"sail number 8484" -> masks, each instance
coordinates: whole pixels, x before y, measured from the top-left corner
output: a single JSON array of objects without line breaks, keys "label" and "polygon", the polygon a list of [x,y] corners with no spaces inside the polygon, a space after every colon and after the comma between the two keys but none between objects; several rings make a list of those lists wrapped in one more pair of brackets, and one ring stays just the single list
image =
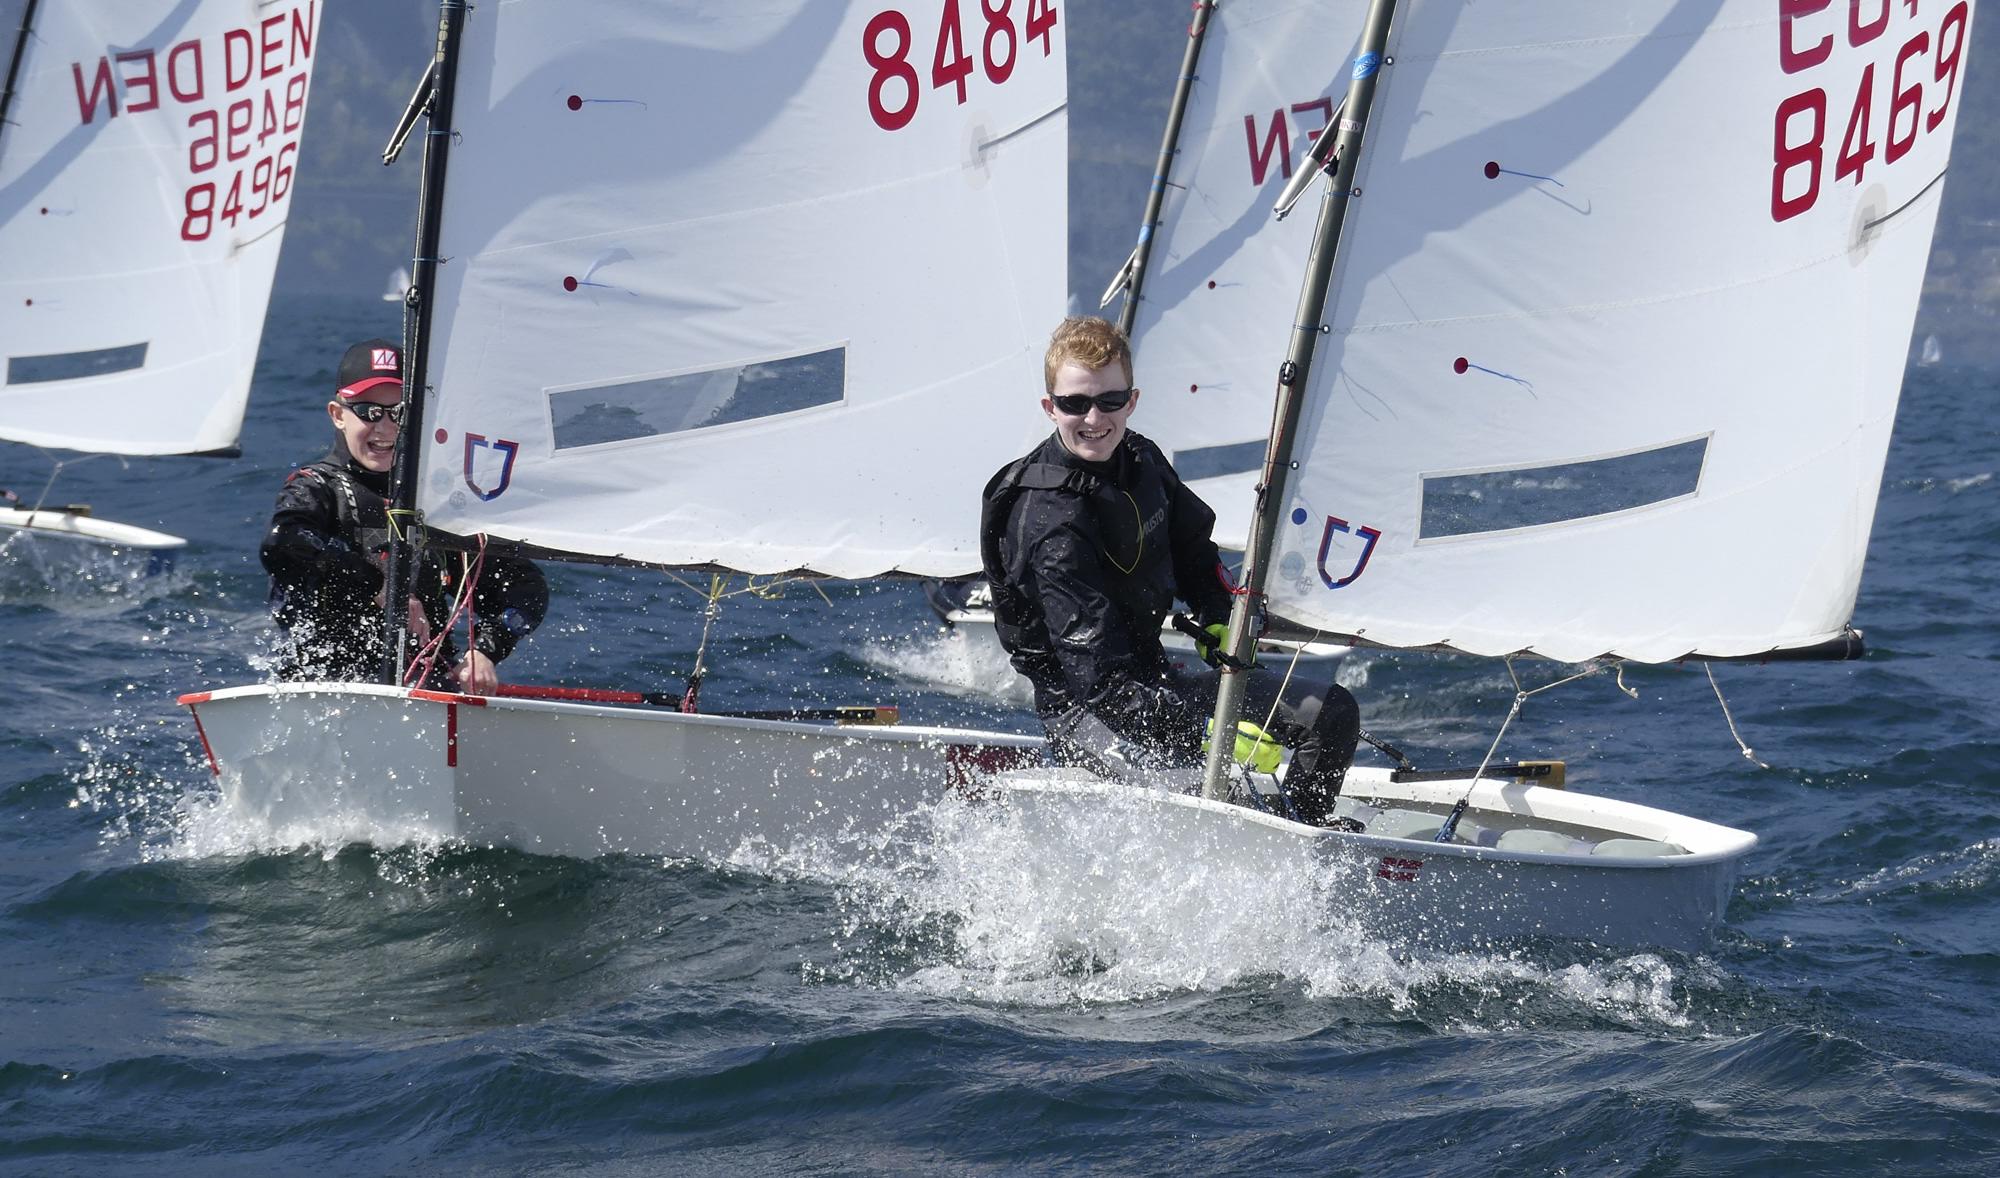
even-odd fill
[{"label": "sail number 8484", "polygon": [[[867,89],[868,110],[876,125],[887,131],[898,131],[915,119],[923,89],[918,69],[908,60],[916,39],[909,17],[898,9],[879,11],[867,24],[862,35],[862,52],[873,73]],[[1024,22],[1018,33],[1014,23],[1014,0],[976,0],[985,22],[975,25],[969,35],[981,49],[977,62],[988,82],[1001,86],[1012,76],[1023,40],[1040,42],[1043,56],[1050,55],[1058,14],[1053,0],[1025,0]],[[954,88],[957,105],[968,102],[968,87],[975,71],[975,58],[967,51],[968,35],[961,25],[960,0],[943,0],[929,74],[930,89]]]},{"label": "sail number 8484", "polygon": [[[1859,186],[1879,148],[1884,167],[1909,153],[1920,134],[1934,132],[1942,125],[1954,95],[1965,46],[1969,4],[1961,0],[1947,9],[1935,30],[1920,28],[1901,43],[1887,72],[1886,110],[1876,123],[1877,62],[1870,60],[1860,73],[1837,149],[1830,142],[1828,93],[1821,85],[1787,96],[1775,109],[1771,215],[1780,223],[1810,210],[1818,199],[1830,149],[1834,181],[1850,179]],[[1827,82],[1837,40],[1856,49],[1884,37],[1898,8],[1912,21],[1918,19],[1919,0],[1855,0],[1832,9],[1832,0],[1780,0],[1779,53],[1782,70]],[[1931,101],[1926,102],[1926,83],[1933,87]]]}]

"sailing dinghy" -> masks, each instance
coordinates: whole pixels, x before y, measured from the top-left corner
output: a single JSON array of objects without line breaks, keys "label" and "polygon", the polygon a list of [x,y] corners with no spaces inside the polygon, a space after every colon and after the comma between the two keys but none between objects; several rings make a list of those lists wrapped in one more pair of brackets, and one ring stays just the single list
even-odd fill
[{"label": "sailing dinghy", "polygon": [[[397,503],[432,526],[540,556],[754,574],[959,576],[979,567],[975,505],[986,474],[1034,442],[1041,339],[1066,305],[1066,32],[1056,5],[1030,0],[996,13],[942,0],[887,9],[797,1],[588,9],[542,0],[481,7],[445,0],[433,73],[414,291]],[[555,689],[481,697],[371,684],[290,682],[186,695],[230,812],[272,830],[389,838],[408,831],[580,856],[613,851],[720,858],[743,846],[867,830],[990,770],[1039,759],[1041,739],[1011,733],[690,713],[645,692]],[[934,74],[933,45],[964,49]]]},{"label": "sailing dinghy", "polygon": [[[1303,7],[1243,0],[1220,7],[1208,36],[1222,48],[1263,35],[1262,71],[1356,47],[1326,159],[1330,176],[1301,266],[1298,302],[1275,319],[1278,397],[1246,554],[1245,583],[1288,630],[1390,647],[1587,662],[1856,657],[1861,644],[1850,623],[1948,157],[1972,6],[1722,0],[1545,0],[1516,4],[1378,0]],[[1340,806],[1359,831],[1320,830],[1287,820],[1270,785],[1212,758],[1197,797],[1182,783],[1106,782],[1072,770],[1012,770],[994,784],[1042,847],[1050,885],[1073,884],[1080,905],[1129,870],[1129,845],[1106,832],[1108,808],[1133,811],[1172,845],[1182,879],[1200,862],[1322,872],[1331,906],[1398,940],[1461,943],[1540,935],[1691,949],[1719,922],[1753,835],[1644,806],[1579,796],[1490,770],[1505,721],[1484,764],[1447,781],[1407,770],[1354,769]],[[1161,244],[1182,303],[1259,297],[1260,287],[1192,250]],[[1218,133],[1238,135],[1237,187],[1248,193],[1260,163],[1259,127],[1325,101],[1308,90],[1292,102],[1217,111]],[[1218,235],[1282,242],[1192,185],[1175,228],[1215,214]],[[1216,726],[1229,731],[1242,695],[1226,679]],[[1196,364],[1233,341],[1180,335]],[[1253,638],[1240,603],[1229,643],[1240,659]]]},{"label": "sailing dinghy", "polygon": [[[318,32],[317,0],[264,3],[230,0],[96,6],[8,0],[0,15],[0,306],[0,438],[41,448],[121,455],[235,455],[290,202]],[[0,535],[9,546],[25,537],[151,550],[156,563],[186,542],[177,536],[95,518],[88,507],[31,502],[25,497],[0,510]]]}]

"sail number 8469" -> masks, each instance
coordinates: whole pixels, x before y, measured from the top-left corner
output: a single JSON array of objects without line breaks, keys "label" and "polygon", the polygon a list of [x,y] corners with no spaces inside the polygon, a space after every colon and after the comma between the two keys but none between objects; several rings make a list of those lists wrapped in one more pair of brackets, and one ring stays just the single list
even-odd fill
[{"label": "sail number 8469", "polygon": [[[1959,0],[1946,10],[1935,31],[1921,28],[1907,37],[1896,51],[1887,78],[1887,109],[1876,124],[1877,61],[1869,60],[1857,80],[1843,131],[1833,157],[1833,179],[1861,183],[1879,148],[1884,167],[1907,155],[1921,133],[1935,132],[1945,121],[1963,59],[1969,10],[1965,0]],[[1899,7],[1910,21],[1918,19],[1919,0],[1852,0],[1833,9],[1832,0],[1780,0],[1779,55],[1783,71],[1829,82],[1836,41],[1857,49],[1884,37]],[[1785,97],[1775,110],[1771,213],[1774,221],[1783,222],[1812,208],[1819,197],[1829,149],[1828,93],[1821,85]],[[1934,105],[1925,101],[1926,81],[1931,85]]]}]

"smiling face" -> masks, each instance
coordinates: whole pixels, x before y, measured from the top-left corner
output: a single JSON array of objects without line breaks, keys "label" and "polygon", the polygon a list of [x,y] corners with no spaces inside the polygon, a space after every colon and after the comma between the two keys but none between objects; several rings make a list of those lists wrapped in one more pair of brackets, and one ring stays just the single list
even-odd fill
[{"label": "smiling face", "polygon": [[327,404],[329,415],[345,441],[348,451],[361,466],[372,472],[383,473],[391,469],[400,428],[397,422],[385,413],[372,423],[365,421],[350,408],[354,403],[367,403],[388,406],[398,406],[403,398],[401,385],[392,381],[376,385],[351,398],[340,396]]},{"label": "smiling face", "polygon": [[1054,375],[1049,394],[1042,399],[1042,407],[1054,424],[1057,435],[1065,449],[1086,461],[1101,462],[1111,459],[1124,435],[1127,421],[1139,399],[1139,391],[1131,388],[1130,399],[1119,410],[1108,412],[1094,404],[1081,417],[1064,413],[1057,407],[1056,398],[1078,395],[1093,396],[1106,392],[1127,390],[1131,385],[1130,375],[1121,362],[1115,361],[1094,370],[1074,361],[1064,362]]}]

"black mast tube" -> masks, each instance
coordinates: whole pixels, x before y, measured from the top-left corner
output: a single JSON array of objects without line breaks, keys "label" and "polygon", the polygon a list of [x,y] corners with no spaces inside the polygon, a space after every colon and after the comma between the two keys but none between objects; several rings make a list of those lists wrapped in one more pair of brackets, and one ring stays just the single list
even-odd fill
[{"label": "black mast tube", "polygon": [[383,623],[389,644],[383,672],[386,682],[400,684],[404,669],[407,604],[414,579],[413,546],[421,526],[415,508],[419,450],[424,428],[433,304],[458,55],[467,0],[440,0],[438,35],[432,70],[434,82],[429,106],[412,283],[404,311],[404,417],[393,464],[389,510],[391,541],[386,572]]},{"label": "black mast tube", "polygon": [[[1384,53],[1395,6],[1394,0],[1373,0],[1365,22],[1344,108],[1347,114],[1325,133],[1337,136],[1338,164],[1324,192],[1286,359],[1279,373],[1273,424],[1245,553],[1241,594],[1235,598],[1225,642],[1230,658],[1247,668],[1255,637],[1250,631],[1251,603],[1262,596],[1277,526],[1274,499],[1285,484],[1336,260],[1338,244],[1359,161],[1360,147]],[[1228,766],[1233,758],[1234,737],[1247,685],[1245,673],[1222,665],[1202,794],[1211,799],[1228,798]]]},{"label": "black mast tube", "polygon": [[1117,322],[1120,332],[1130,341],[1149,261],[1150,252],[1173,162],[1179,151],[1178,145],[1184,114],[1196,76],[1196,68],[1209,19],[1216,6],[1216,0],[1196,0],[1178,82],[1173,96],[1137,243],[1121,275],[1125,296]]},{"label": "black mast tube", "polygon": [[0,140],[4,140],[7,127],[11,125],[9,115],[25,55],[26,46],[32,32],[37,0],[27,0],[20,25],[13,46],[6,75],[4,89],[0,89]]}]

